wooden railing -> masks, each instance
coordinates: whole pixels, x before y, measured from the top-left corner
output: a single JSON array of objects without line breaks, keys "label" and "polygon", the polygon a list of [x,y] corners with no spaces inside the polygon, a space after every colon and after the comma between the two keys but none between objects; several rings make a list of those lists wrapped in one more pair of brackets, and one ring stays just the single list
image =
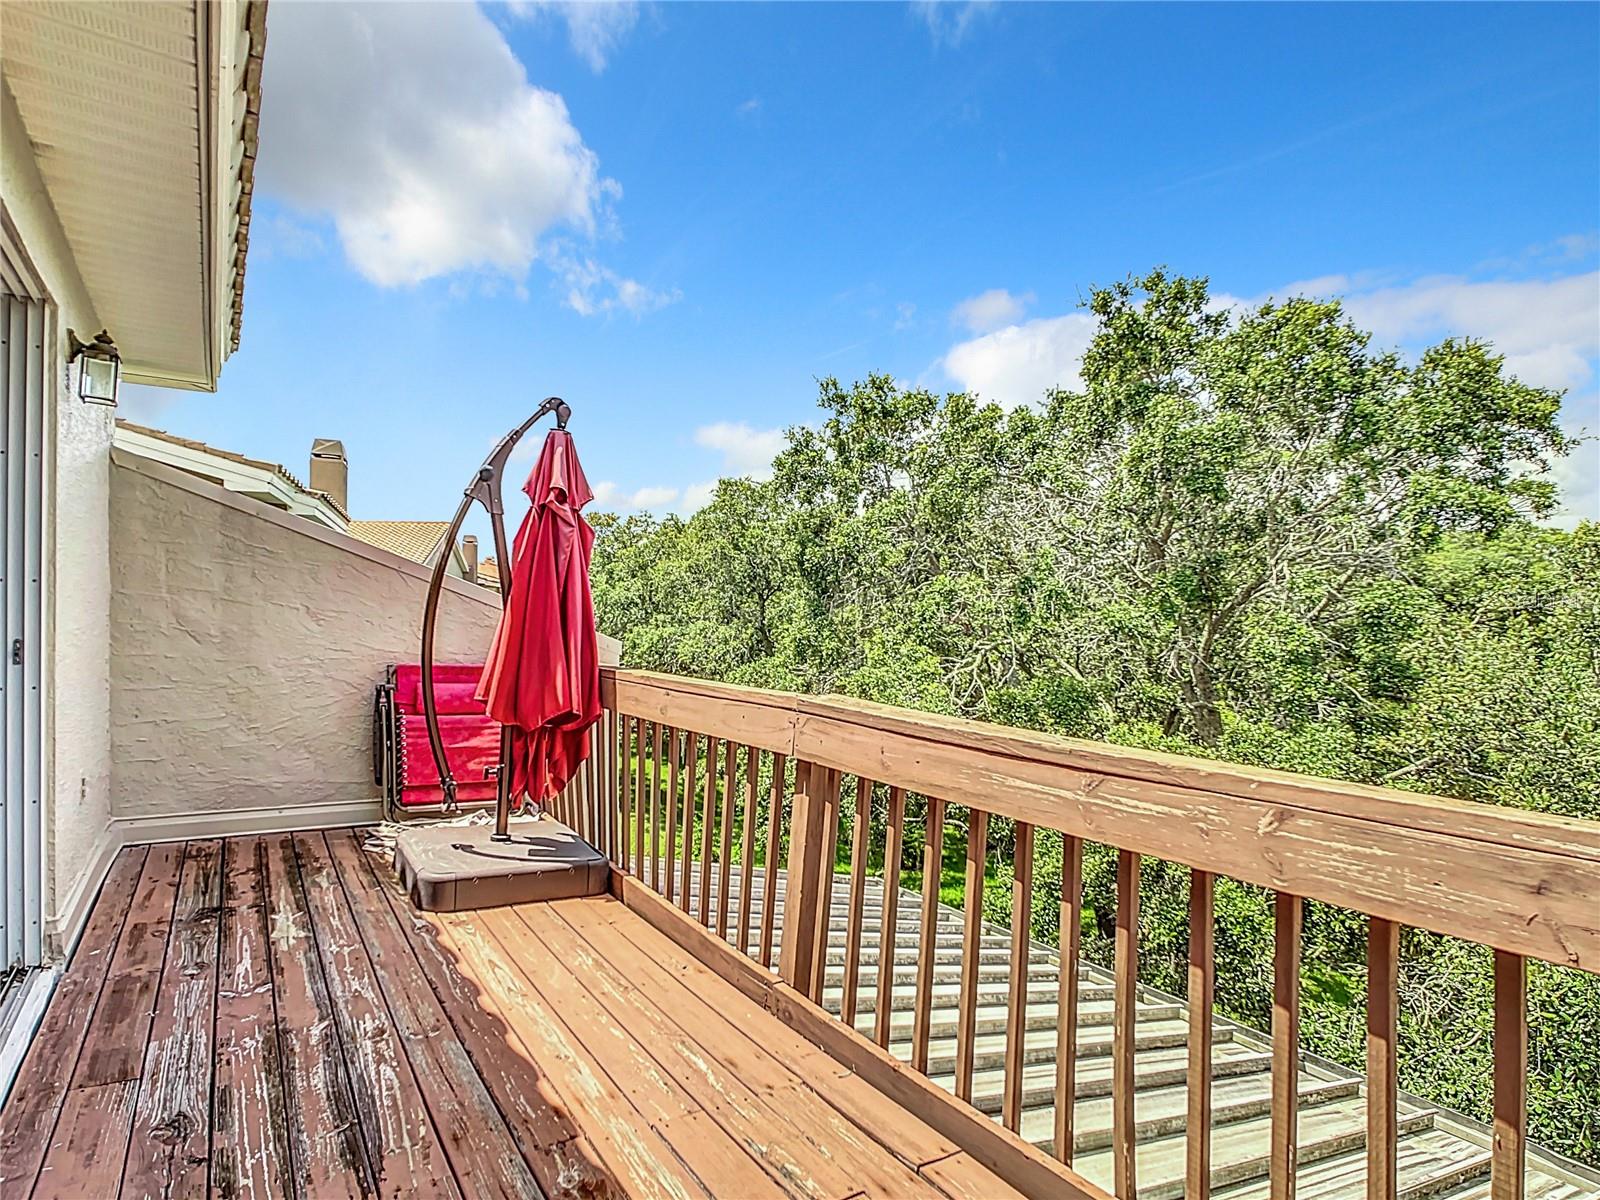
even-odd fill
[{"label": "wooden railing", "polygon": [[[1526,1108],[1526,958],[1600,972],[1600,825],[1378,788],[1048,736],[840,698],[775,693],[640,672],[607,670],[594,756],[558,812],[632,875],[762,964],[776,969],[786,983],[815,1002],[822,996],[843,781],[853,775],[859,798],[888,789],[881,927],[893,943],[909,793],[927,797],[911,1066],[925,1072],[945,820],[950,806],[967,808],[966,883],[955,1063],[957,1096],[971,1096],[982,900],[991,816],[1016,822],[1002,1122],[1016,1131],[1021,1114],[1036,829],[1062,833],[1059,997],[1054,1148],[1061,1162],[1072,1163],[1079,939],[1086,840],[1118,850],[1114,954],[1112,1132],[1116,1194],[1131,1199],[1137,1191],[1133,1097],[1141,855],[1190,867],[1187,1197],[1209,1195],[1215,880],[1219,875],[1273,889],[1274,927],[1270,1195],[1287,1200],[1295,1191],[1301,932],[1307,898],[1356,910],[1369,916],[1367,1191],[1376,1200],[1396,1200],[1398,952],[1402,926],[1475,940],[1495,951],[1493,1200],[1517,1200],[1524,1190]],[[871,805],[859,802],[851,831],[842,1021],[855,1023]],[[872,1027],[878,1046],[890,1043],[890,1004],[879,1001]],[[894,954],[879,953],[878,996],[891,994]],[[781,928],[775,928],[780,859],[786,872]],[[737,911],[729,911],[733,870],[740,872]]]}]

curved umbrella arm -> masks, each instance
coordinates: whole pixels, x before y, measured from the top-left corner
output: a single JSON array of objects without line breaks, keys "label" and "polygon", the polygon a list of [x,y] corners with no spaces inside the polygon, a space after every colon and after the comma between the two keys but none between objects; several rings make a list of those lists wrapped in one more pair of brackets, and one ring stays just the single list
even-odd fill
[{"label": "curved umbrella arm", "polygon": [[[476,473],[440,543],[440,552],[431,573],[422,624],[421,677],[424,715],[431,751],[437,768],[447,813],[456,810],[457,783],[447,761],[437,714],[433,670],[438,609],[451,551],[474,501],[483,504],[491,519],[503,608],[509,599],[511,572],[505,537],[502,481],[505,468],[517,443],[543,416],[554,411],[559,429],[565,429],[571,408],[558,397],[548,397],[526,421],[503,437]],[[511,739],[509,729],[502,728],[497,785],[496,839],[508,838]]]}]

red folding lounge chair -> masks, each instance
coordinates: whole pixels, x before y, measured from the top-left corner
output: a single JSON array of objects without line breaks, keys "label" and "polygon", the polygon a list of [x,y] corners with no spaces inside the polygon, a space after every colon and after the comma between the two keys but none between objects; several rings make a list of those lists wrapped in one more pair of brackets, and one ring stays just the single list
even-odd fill
[{"label": "red folding lounge chair", "polygon": [[[375,782],[380,786],[389,819],[444,812],[443,791],[430,747],[423,711],[419,664],[389,665],[385,682],[377,686],[374,703],[373,753]],[[494,806],[497,784],[491,772],[499,763],[500,725],[489,717],[474,696],[482,665],[434,664],[434,677],[440,729],[451,771],[457,781],[457,805],[463,810]]]}]

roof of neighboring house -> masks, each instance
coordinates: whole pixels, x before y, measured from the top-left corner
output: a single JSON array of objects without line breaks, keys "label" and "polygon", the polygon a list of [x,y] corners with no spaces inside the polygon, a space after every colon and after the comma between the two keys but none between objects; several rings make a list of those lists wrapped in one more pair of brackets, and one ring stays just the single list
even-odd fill
[{"label": "roof of neighboring house", "polygon": [[436,549],[449,528],[448,521],[359,520],[350,522],[348,533],[358,539],[416,562],[427,565],[433,562]]},{"label": "roof of neighboring house", "polygon": [[481,560],[479,564],[478,583],[482,586],[498,592],[500,588],[497,560],[492,556]]},{"label": "roof of neighboring house", "polygon": [[347,520],[349,515],[330,494],[309,488],[281,464],[256,459],[197,440],[183,437],[161,430],[118,418],[116,424],[117,429],[148,437],[244,466],[264,471],[278,476],[304,495],[322,500]]}]

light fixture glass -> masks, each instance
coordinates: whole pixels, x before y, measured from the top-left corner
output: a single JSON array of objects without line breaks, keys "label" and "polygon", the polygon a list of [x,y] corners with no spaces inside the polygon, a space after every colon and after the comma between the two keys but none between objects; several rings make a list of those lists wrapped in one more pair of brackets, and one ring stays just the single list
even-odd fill
[{"label": "light fixture glass", "polygon": [[87,403],[116,406],[120,374],[120,355],[108,332],[103,330],[90,343],[82,343],[69,329],[69,337],[72,347],[72,359],[76,361],[78,374],[77,389],[81,400]]}]

